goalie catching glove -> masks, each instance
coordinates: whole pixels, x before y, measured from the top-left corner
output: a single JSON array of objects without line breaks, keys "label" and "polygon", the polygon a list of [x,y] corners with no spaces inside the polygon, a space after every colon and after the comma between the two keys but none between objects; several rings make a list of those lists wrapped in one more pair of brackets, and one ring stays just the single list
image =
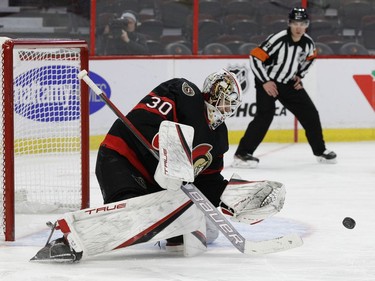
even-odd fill
[{"label": "goalie catching glove", "polygon": [[281,210],[284,204],[286,191],[284,186],[282,183],[271,181],[247,181],[243,180],[237,175],[233,175],[221,196],[221,201],[220,206],[224,214],[232,216],[231,220],[250,224],[254,224],[274,215]]}]

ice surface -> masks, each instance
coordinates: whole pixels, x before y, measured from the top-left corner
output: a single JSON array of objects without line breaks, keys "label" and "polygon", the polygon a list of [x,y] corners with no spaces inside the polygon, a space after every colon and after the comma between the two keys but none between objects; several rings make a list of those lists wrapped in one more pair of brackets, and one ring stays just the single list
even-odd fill
[{"label": "ice surface", "polygon": [[[166,253],[164,249],[150,243],[142,244],[84,260],[76,264],[48,264],[32,263],[28,260],[45,244],[49,231],[44,222],[49,220],[53,221],[60,215],[16,215],[16,242],[0,242],[0,281],[53,280],[59,281],[78,280],[166,280],[183,281],[187,280],[222,281],[240,280],[267,281],[339,281],[375,281],[375,142],[357,142],[353,143],[328,143],[327,146],[338,154],[338,165],[318,164],[307,143],[290,144],[262,143],[255,155],[261,159],[257,169],[243,170],[230,168],[235,147],[231,147],[225,158],[226,166],[222,174],[228,178],[235,172],[245,179],[252,180],[268,179],[283,182],[286,186],[287,192],[285,206],[279,214],[257,225],[251,226],[234,223],[241,233],[248,239],[257,240],[268,239],[297,231],[303,238],[304,243],[302,247],[283,252],[254,257],[241,254],[222,235],[209,247],[207,252],[200,256],[188,258]],[[91,165],[91,206],[101,205],[101,195],[93,172],[96,153],[93,151]],[[349,216],[354,218],[358,224],[351,231],[342,225],[343,218]]]}]

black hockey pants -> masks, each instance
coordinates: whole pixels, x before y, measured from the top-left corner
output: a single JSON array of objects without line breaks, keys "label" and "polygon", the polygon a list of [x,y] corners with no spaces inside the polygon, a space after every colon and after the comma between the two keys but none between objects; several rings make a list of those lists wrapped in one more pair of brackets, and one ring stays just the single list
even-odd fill
[{"label": "black hockey pants", "polygon": [[[326,148],[323,137],[321,124],[318,111],[307,93],[304,89],[299,90],[295,90],[293,86],[294,80],[287,84],[276,83],[278,89],[279,95],[277,98],[284,107],[294,114],[304,129],[308,141],[312,149],[314,155],[318,156],[322,154]],[[257,111],[254,119],[250,122],[244,135],[240,141],[236,154],[244,154],[248,153],[253,154],[256,149],[264,138],[272,122],[275,112],[275,103],[276,99],[268,95],[263,88],[262,84],[256,82],[256,97]]]}]

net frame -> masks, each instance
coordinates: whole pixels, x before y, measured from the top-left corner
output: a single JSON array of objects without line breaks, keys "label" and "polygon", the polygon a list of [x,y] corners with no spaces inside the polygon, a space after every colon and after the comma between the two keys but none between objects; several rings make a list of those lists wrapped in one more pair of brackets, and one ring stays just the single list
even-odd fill
[{"label": "net frame", "polygon": [[[15,164],[14,111],[14,63],[13,51],[19,49],[29,49],[36,50],[46,48],[53,50],[68,48],[79,49],[80,67],[79,71],[84,69],[88,70],[88,48],[87,43],[83,40],[55,39],[19,39],[1,38],[2,44],[1,57],[2,65],[2,101],[3,107],[2,134],[3,188],[2,192],[3,200],[3,213],[2,222],[5,241],[15,241]],[[81,161],[80,166],[81,172],[80,187],[81,200],[80,209],[89,207],[89,90],[86,84],[80,82],[80,115]],[[55,55],[47,56],[43,59],[56,59]]]}]

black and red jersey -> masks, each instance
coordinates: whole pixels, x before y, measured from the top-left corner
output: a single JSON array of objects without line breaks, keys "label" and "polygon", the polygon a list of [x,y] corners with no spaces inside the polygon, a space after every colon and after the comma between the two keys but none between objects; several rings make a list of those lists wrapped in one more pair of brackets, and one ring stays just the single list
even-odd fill
[{"label": "black and red jersey", "polygon": [[[194,130],[193,150],[194,168],[199,173],[194,183],[213,203],[217,205],[222,190],[217,194],[213,191],[217,188],[224,189],[226,182],[220,173],[223,168],[223,155],[228,149],[228,134],[226,125],[224,123],[214,130],[209,128],[206,109],[203,95],[199,89],[194,83],[182,78],[175,78],[162,83],[155,88],[136,105],[127,115],[128,120],[132,123],[136,130],[148,141],[151,146],[155,137],[158,133],[160,124],[163,120],[168,120],[192,126]],[[121,155],[129,160],[132,164],[143,176],[148,183],[154,185],[156,184],[153,178],[158,162],[150,152],[140,142],[130,130],[118,119],[113,124],[101,145],[116,151]],[[217,195],[208,195],[213,192]]]}]

